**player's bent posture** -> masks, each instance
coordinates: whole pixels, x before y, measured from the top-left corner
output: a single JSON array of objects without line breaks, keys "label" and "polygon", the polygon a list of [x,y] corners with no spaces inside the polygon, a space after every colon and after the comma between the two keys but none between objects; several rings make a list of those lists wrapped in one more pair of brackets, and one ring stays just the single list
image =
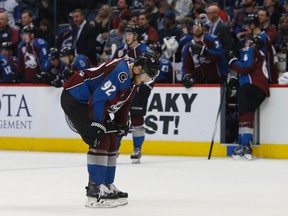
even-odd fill
[{"label": "player's bent posture", "polygon": [[239,127],[238,140],[239,146],[234,149],[232,153],[233,160],[234,159],[242,158],[250,160],[252,159],[252,149],[251,147],[253,138],[254,126],[254,114],[261,104],[269,94],[269,78],[266,63],[265,57],[261,49],[264,43],[262,38],[259,36],[254,36],[246,43],[247,47],[241,49],[239,61],[237,58],[232,58],[229,62],[231,69],[239,74],[239,82],[240,86],[238,92],[239,114]]},{"label": "player's bent posture", "polygon": [[[114,182],[116,167],[117,135],[126,135],[129,129],[128,124],[128,114],[131,102],[139,85],[143,82],[148,83],[153,82],[156,77],[159,73],[159,62],[156,57],[150,54],[146,54],[139,57],[132,63],[122,58],[114,60],[108,63],[104,63],[97,67],[79,71],[64,83],[64,89],[61,96],[61,105],[65,113],[69,118],[82,138],[85,143],[89,145],[89,150],[87,156],[87,165],[89,176],[89,181],[86,193],[87,199],[86,206],[95,208],[108,207],[114,207],[127,204],[128,193],[119,191],[115,186]],[[114,119],[110,119],[110,114],[114,114]]]}]

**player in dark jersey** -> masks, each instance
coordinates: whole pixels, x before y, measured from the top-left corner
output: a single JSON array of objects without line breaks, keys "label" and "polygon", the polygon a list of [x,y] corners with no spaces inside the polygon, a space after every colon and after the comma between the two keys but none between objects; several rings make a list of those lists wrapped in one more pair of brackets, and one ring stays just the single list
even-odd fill
[{"label": "player in dark jersey", "polygon": [[251,147],[253,138],[254,126],[254,114],[261,104],[269,94],[269,75],[266,66],[266,62],[264,53],[260,50],[264,47],[264,40],[259,36],[253,36],[246,44],[247,47],[242,48],[239,59],[233,58],[228,62],[232,70],[236,72],[239,76],[239,80],[240,86],[238,90],[239,116],[239,125],[238,140],[239,146],[233,150],[232,156],[234,160],[235,159],[242,158],[250,160],[252,159],[252,149]]},{"label": "player in dark jersey", "polygon": [[[133,145],[134,149],[131,156],[132,163],[140,163],[140,159],[142,155],[142,146],[144,142],[145,138],[144,117],[146,114],[148,99],[150,95],[154,83],[148,84],[150,85],[143,84],[139,86],[139,90],[137,91],[132,103],[130,112],[131,116],[131,125],[132,129]],[[148,51],[148,46],[139,42],[139,34],[140,30],[139,26],[134,25],[130,25],[125,28],[125,37],[126,43],[123,45],[117,48],[113,57],[114,58],[124,57],[132,61],[142,55]],[[120,147],[121,137],[118,137],[118,148]]]},{"label": "player in dark jersey", "polygon": [[[132,100],[139,85],[143,82],[148,84],[154,81],[155,77],[159,74],[159,62],[156,57],[150,54],[146,54],[136,59],[134,63],[122,58],[116,59],[108,63],[104,63],[96,67],[76,72],[64,85],[64,89],[61,96],[61,105],[65,113],[69,118],[85,143],[89,145],[89,150],[87,156],[87,165],[89,176],[89,181],[86,194],[87,198],[86,207],[113,207],[128,204],[127,200],[128,194],[120,191],[114,186],[114,180],[116,168],[117,135],[126,135],[129,129],[128,122],[128,115]],[[110,119],[110,114],[114,114],[114,119]]]}]

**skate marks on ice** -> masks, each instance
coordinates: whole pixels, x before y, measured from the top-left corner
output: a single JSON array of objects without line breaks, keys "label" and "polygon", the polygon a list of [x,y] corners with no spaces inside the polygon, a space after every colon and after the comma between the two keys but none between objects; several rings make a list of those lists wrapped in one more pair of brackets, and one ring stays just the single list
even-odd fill
[{"label": "skate marks on ice", "polygon": [[270,160],[260,159],[249,161],[235,161],[230,158],[213,158],[207,161],[207,158],[150,156],[143,155],[141,164],[131,164],[130,155],[119,155],[115,184],[120,190],[129,192],[128,204],[111,209],[95,209],[85,208],[85,186],[87,185],[86,154],[45,153],[29,152],[15,152],[1,151],[0,156],[0,170],[10,169],[14,171],[0,172],[0,215],[7,216],[77,216],[81,215],[126,216],[132,215],[143,216],[157,216],[161,215],[170,216],[180,215],[197,216],[228,216],[256,215],[267,216],[276,215],[283,216],[287,214],[288,210],[287,196],[288,192],[287,182],[288,176],[287,168],[288,160]]}]

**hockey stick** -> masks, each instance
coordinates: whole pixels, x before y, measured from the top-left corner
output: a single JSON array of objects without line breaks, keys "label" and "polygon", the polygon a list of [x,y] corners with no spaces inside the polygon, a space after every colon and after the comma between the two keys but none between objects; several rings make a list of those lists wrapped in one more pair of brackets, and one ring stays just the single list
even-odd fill
[{"label": "hockey stick", "polygon": [[216,118],[214,129],[211,142],[210,147],[209,153],[208,156],[208,160],[210,160],[213,148],[215,135],[216,135],[217,128],[217,124],[219,116],[221,111],[225,96],[226,88],[226,86],[224,82],[223,91],[221,97],[219,106]]}]

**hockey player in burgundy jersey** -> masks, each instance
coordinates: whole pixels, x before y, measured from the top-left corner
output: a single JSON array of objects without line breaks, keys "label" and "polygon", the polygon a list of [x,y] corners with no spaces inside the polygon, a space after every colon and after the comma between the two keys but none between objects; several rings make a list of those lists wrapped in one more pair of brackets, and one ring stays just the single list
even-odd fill
[{"label": "hockey player in burgundy jersey", "polygon": [[183,75],[183,84],[186,88],[190,88],[195,83],[220,83],[222,78],[225,77],[228,72],[228,64],[223,50],[221,45],[216,36],[208,34],[204,34],[203,27],[203,23],[199,20],[195,20],[193,28],[193,33],[194,37],[191,42],[186,44],[182,49]]},{"label": "hockey player in burgundy jersey", "polygon": [[277,84],[278,82],[278,71],[275,65],[274,59],[274,55],[276,55],[275,50],[275,49],[272,44],[269,37],[266,33],[266,32],[261,30],[260,28],[260,24],[259,19],[257,14],[249,14],[244,20],[243,24],[245,29],[252,35],[250,36],[255,36],[257,35],[261,37],[264,43],[264,44],[261,50],[264,54],[266,57],[266,65],[268,72],[269,78],[269,82],[272,83]]},{"label": "hockey player in burgundy jersey", "polygon": [[22,31],[23,35],[22,37],[23,39],[19,45],[18,54],[17,71],[20,75],[22,79],[22,82],[29,83],[37,83],[41,82],[41,74],[40,76],[41,71],[45,71],[47,65],[48,59],[48,43],[43,39],[39,38],[35,38],[35,31],[36,31],[35,27],[31,24],[24,27]]},{"label": "hockey player in burgundy jersey", "polygon": [[239,146],[233,150],[232,155],[233,159],[243,158],[250,160],[252,159],[252,150],[251,145],[253,140],[254,124],[254,113],[269,94],[269,77],[268,72],[266,66],[266,62],[264,54],[261,50],[264,45],[263,39],[259,36],[254,36],[249,40],[247,41],[246,46],[241,50],[239,59],[233,58],[228,62],[232,70],[236,72],[239,76],[239,80],[240,86],[238,90],[239,116],[239,127],[238,140]]},{"label": "hockey player in burgundy jersey", "polygon": [[[116,166],[117,135],[126,135],[129,129],[128,122],[128,114],[133,97],[137,88],[142,82],[147,83],[153,82],[159,73],[159,62],[156,57],[150,54],[146,54],[136,59],[134,64],[123,58],[116,59],[108,63],[104,63],[96,67],[75,72],[73,76],[64,83],[64,89],[61,98],[61,105],[65,113],[69,118],[85,143],[89,145],[89,150],[87,156],[87,165],[89,176],[89,181],[86,194],[87,198],[86,207],[113,207],[128,204],[127,200],[128,194],[120,191],[113,185],[114,181]],[[111,120],[109,114],[114,114],[114,119]]]},{"label": "hockey player in burgundy jersey", "polygon": [[[142,151],[141,149],[145,139],[144,117],[146,114],[147,105],[150,94],[154,83],[148,85],[142,84],[136,93],[132,103],[130,111],[131,117],[131,126],[133,130],[132,133],[133,141],[133,145],[134,149],[131,156],[132,163],[140,163],[140,159],[142,155]],[[140,30],[139,26],[135,25],[128,25],[125,29],[125,39],[126,43],[123,45],[117,48],[113,57],[114,59],[116,58],[123,57],[131,60],[132,61],[142,55],[148,51],[148,47],[146,45],[139,42],[139,34]],[[122,137],[118,137],[118,147],[119,149]]]}]

